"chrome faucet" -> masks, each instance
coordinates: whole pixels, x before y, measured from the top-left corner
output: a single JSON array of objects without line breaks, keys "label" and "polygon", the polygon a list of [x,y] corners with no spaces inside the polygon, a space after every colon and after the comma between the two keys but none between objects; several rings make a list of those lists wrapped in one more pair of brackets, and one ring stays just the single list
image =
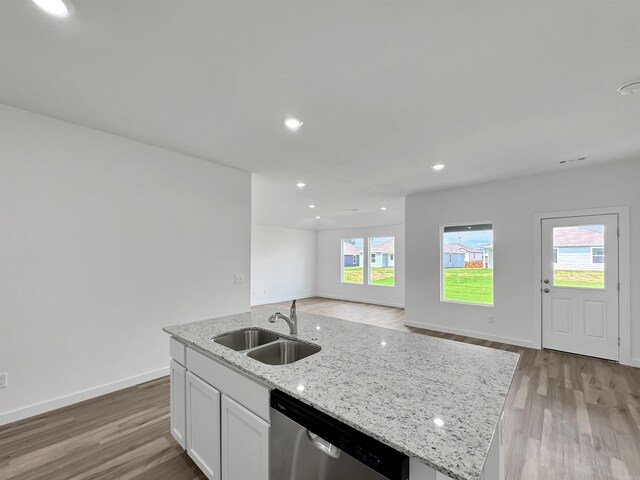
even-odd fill
[{"label": "chrome faucet", "polygon": [[290,308],[290,312],[289,316],[278,312],[272,315],[268,319],[270,323],[275,323],[278,318],[283,319],[289,326],[291,335],[295,335],[298,333],[297,326],[296,300],[293,300],[292,304]]}]

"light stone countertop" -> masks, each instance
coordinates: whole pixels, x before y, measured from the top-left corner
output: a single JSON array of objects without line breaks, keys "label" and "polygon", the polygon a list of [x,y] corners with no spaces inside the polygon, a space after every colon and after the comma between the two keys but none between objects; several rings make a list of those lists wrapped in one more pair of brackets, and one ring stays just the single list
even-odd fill
[{"label": "light stone countertop", "polygon": [[[480,478],[494,431],[498,423],[519,357],[514,353],[307,313],[298,313],[298,339],[322,346],[320,352],[289,365],[275,366],[264,364],[214,342],[212,337],[249,327],[256,327],[290,337],[288,325],[281,319],[274,324],[268,323],[268,316],[275,312],[266,307],[252,312],[168,327],[163,330],[199,351],[234,367],[269,386],[285,392],[456,480],[476,480]],[[436,417],[445,421],[442,427],[433,423]]]}]

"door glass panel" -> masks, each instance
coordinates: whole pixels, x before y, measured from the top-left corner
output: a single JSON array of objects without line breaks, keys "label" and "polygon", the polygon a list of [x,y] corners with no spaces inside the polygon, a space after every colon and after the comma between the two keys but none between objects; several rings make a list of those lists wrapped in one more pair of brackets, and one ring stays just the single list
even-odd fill
[{"label": "door glass panel", "polygon": [[605,264],[604,224],[592,225],[553,227],[553,263],[554,275],[553,280],[554,286],[603,289],[605,285],[604,275]]}]

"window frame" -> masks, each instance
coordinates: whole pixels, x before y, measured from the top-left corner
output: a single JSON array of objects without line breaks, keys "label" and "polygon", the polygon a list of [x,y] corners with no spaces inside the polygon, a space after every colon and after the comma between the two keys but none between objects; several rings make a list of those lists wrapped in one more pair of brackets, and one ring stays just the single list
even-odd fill
[{"label": "window frame", "polygon": [[559,247],[553,247],[552,256],[552,262],[554,265],[558,263],[559,253]]},{"label": "window frame", "polygon": [[494,308],[495,306],[495,264],[491,267],[492,273],[492,303],[467,302],[467,301],[444,299],[444,263],[444,238],[445,228],[450,227],[454,227],[484,225],[491,225],[492,237],[492,243],[495,247],[495,225],[493,221],[474,221],[472,222],[461,222],[442,224],[439,227],[439,251],[438,255],[439,257],[440,293],[440,302],[445,303]]}]

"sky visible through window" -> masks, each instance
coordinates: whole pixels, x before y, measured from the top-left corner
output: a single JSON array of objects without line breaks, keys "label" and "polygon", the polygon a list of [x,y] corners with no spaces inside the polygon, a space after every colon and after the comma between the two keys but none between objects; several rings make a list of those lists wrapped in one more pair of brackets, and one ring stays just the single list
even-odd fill
[{"label": "sky visible through window", "polygon": [[444,232],[444,242],[445,246],[454,243],[459,243],[475,249],[480,249],[484,246],[493,242],[493,230],[482,230],[480,231],[470,231],[466,232],[462,231],[456,232]]}]

